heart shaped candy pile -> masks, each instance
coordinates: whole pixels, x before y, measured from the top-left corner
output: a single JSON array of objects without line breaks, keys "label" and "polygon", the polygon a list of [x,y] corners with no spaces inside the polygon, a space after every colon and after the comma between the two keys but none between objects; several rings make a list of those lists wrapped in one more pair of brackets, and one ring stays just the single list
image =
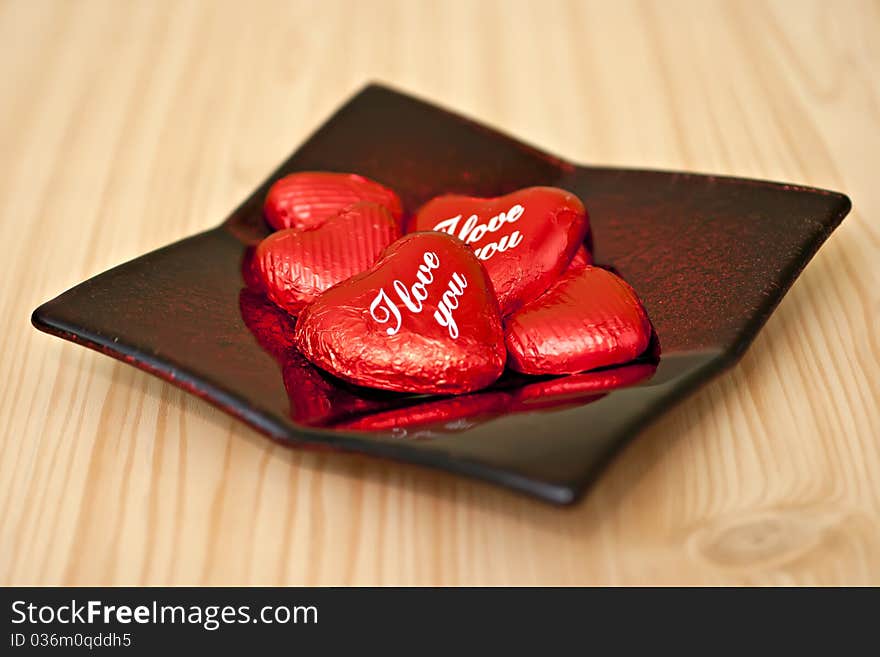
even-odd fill
[{"label": "heart shaped candy pile", "polygon": [[[498,379],[506,366],[519,373],[505,378],[533,375],[583,374],[556,382],[527,379],[517,392],[491,392],[425,407],[384,409],[372,401],[351,402],[342,416],[323,405],[297,403],[297,415],[327,422],[354,412],[366,414],[338,425],[353,428],[387,429],[400,423],[411,426],[442,421],[456,427],[486,413],[533,409],[560,403],[581,403],[615,387],[632,384],[653,372],[653,366],[639,361],[630,367],[639,377],[588,371],[632,362],[647,351],[652,337],[651,323],[634,290],[615,274],[595,266],[583,241],[589,232],[589,218],[581,201],[568,190],[536,186],[491,199],[447,194],[426,202],[408,222],[409,234],[400,237],[404,211],[397,195],[380,184],[354,174],[307,172],[283,177],[270,189],[264,208],[268,223],[279,230],[258,245],[249,272],[272,302],[298,318],[293,333],[280,340],[284,374],[306,371],[305,360],[339,379],[361,386],[396,392],[462,394],[484,389]],[[322,400],[332,399],[324,388],[333,384],[319,377],[315,381]]]}]

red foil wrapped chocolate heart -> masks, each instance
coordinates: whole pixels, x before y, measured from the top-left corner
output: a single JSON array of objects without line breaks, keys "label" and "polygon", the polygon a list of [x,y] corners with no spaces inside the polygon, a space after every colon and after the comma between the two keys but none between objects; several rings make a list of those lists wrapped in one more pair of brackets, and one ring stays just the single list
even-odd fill
[{"label": "red foil wrapped chocolate heart", "polygon": [[263,288],[272,301],[295,316],[323,292],[336,284],[368,269],[374,264],[386,247],[400,237],[399,226],[384,207],[375,203],[361,202],[349,207],[330,218],[318,228],[308,231],[288,229],[271,234],[259,244],[256,250],[254,265]]},{"label": "red foil wrapped chocolate heart", "polygon": [[374,181],[356,174],[325,172],[299,172],[283,177],[274,183],[269,190],[264,205],[264,214],[269,224],[277,230],[292,228],[307,230],[316,228],[329,218],[351,205],[363,201],[376,203],[385,207],[397,223],[401,226],[403,211],[401,201],[395,192]]},{"label": "red foil wrapped chocolate heart", "polygon": [[342,379],[365,386],[396,391],[430,393],[465,393],[483,388],[497,379],[504,369],[505,353],[500,315],[491,282],[475,254],[460,240],[438,232],[409,234],[391,245],[371,269],[331,288],[303,310],[296,327],[295,340],[301,351],[312,363]]},{"label": "red foil wrapped chocolate heart", "polygon": [[458,237],[473,248],[490,275],[503,315],[507,315],[545,291],[568,265],[589,229],[587,214],[581,201],[573,194],[564,190],[550,187],[531,187],[504,196],[490,199],[456,195],[440,196],[426,203],[414,216],[408,228],[414,231],[437,230]]},{"label": "red foil wrapped chocolate heart", "polygon": [[619,277],[601,268],[587,266],[580,270],[566,272],[550,290],[509,317],[506,323],[505,340],[508,351],[508,364],[514,370],[528,374],[569,374],[627,362],[644,353],[650,342],[652,328],[646,312],[633,289]]}]

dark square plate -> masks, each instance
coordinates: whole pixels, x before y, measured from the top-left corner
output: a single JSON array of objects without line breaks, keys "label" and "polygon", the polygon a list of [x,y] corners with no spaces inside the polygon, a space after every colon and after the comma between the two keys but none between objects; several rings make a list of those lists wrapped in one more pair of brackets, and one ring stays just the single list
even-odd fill
[{"label": "dark square plate", "polygon": [[[379,86],[368,86],[347,103],[297,151],[220,226],[138,258],[88,280],[35,310],[32,320],[36,328],[95,349],[150,372],[204,398],[280,442],[349,450],[437,467],[495,482],[559,504],[577,500],[611,454],[647,422],[736,362],[805,265],[850,209],[850,201],[842,194],[797,186],[703,175],[576,166],[424,102]],[[492,197],[534,184],[565,187],[583,198],[591,214],[595,260],[618,271],[640,294],[654,323],[662,352],[657,369],[649,362],[589,375],[525,382],[509,376],[488,392],[444,400],[357,390],[319,374],[284,344],[288,320],[247,289],[241,271],[249,247],[268,232],[261,216],[262,199],[274,179],[297,170],[355,171],[394,187],[410,212],[433,195],[450,191]]]}]

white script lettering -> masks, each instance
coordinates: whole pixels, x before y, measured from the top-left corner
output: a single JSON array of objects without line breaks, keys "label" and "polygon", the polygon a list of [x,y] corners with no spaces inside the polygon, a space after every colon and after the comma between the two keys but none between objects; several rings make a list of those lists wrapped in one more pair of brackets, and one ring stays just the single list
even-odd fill
[{"label": "white script lettering", "polygon": [[[489,233],[494,233],[498,231],[506,224],[513,224],[525,213],[522,205],[516,204],[506,212],[502,212],[492,217],[484,224],[479,224],[479,217],[472,213],[458,231],[458,227],[463,215],[457,216],[441,221],[434,226],[434,230],[444,232],[457,237],[469,245],[479,241]],[[508,235],[502,236],[499,240],[487,243],[475,250],[477,257],[482,260],[487,260],[497,253],[503,252],[515,248],[522,242],[523,235],[516,229]]]},{"label": "white script lettering", "polygon": [[[433,271],[439,267],[440,259],[434,252],[426,252],[416,272],[417,281],[408,287],[397,278],[391,283],[397,297],[407,310],[414,314],[420,314],[424,308],[423,303],[428,297],[428,287],[435,279]],[[460,333],[452,313],[459,305],[459,299],[467,285],[467,279],[458,272],[454,272],[433,316],[440,326],[446,327],[451,338],[456,339]],[[394,321],[394,325],[385,330],[388,336],[398,334],[402,324],[401,312],[396,302],[381,288],[372,302],[369,309],[370,315],[377,323],[384,324]]]},{"label": "white script lettering", "polygon": [[467,280],[457,272],[454,272],[448,286],[448,290],[444,293],[436,311],[435,310],[434,317],[438,324],[448,328],[449,336],[455,339],[459,336],[459,332],[457,324],[454,319],[452,311],[458,308],[459,304],[458,298],[463,294],[463,289],[467,287]]}]

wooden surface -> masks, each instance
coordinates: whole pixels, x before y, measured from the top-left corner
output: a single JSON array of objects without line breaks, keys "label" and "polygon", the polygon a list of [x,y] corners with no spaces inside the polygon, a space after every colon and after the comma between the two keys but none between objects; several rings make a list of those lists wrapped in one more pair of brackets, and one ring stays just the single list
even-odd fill
[{"label": "wooden surface", "polygon": [[[860,2],[481,2],[95,2],[6,0],[0,4],[0,233],[4,265],[0,305],[0,583],[38,584],[579,584],[583,583],[880,584],[880,184],[880,3]],[[371,79],[441,102],[578,162],[703,171],[791,181],[845,191],[855,209],[806,270],[738,367],[648,429],[612,464],[583,504],[559,509],[488,486],[424,469],[350,456],[298,452],[276,446],[205,403],[126,365],[35,331],[28,323],[31,309],[88,276],[177,239],[213,226],[349,95]]]}]

